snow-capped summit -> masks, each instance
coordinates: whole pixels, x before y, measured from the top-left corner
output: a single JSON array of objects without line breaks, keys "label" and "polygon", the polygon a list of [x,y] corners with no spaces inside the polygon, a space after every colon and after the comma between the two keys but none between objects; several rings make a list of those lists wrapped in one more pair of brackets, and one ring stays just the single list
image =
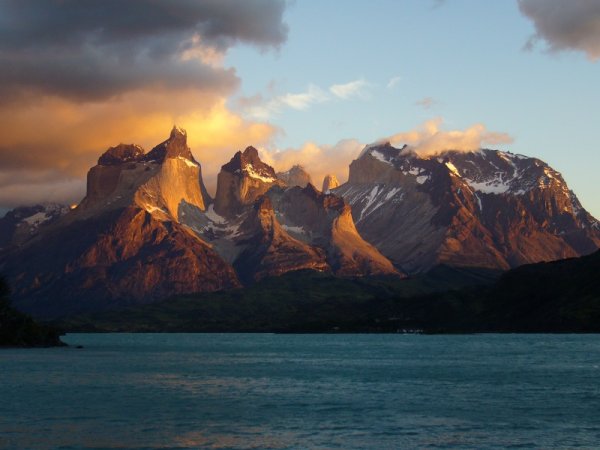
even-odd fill
[{"label": "snow-capped summit", "polygon": [[219,214],[226,217],[232,217],[240,213],[244,206],[252,203],[274,185],[284,186],[284,182],[278,179],[274,169],[260,160],[257,149],[249,145],[243,152],[238,151],[227,164],[223,165],[217,179],[217,190],[215,200],[215,211]]},{"label": "snow-capped summit", "polygon": [[526,263],[581,255],[594,251],[600,244],[597,222],[581,205],[560,174],[541,160],[507,152],[486,149],[470,152],[448,151],[422,158],[408,147],[397,148],[386,142],[367,147],[350,166],[349,182],[334,190],[351,204],[359,232],[399,266],[411,272],[427,269],[439,263],[508,269]]}]

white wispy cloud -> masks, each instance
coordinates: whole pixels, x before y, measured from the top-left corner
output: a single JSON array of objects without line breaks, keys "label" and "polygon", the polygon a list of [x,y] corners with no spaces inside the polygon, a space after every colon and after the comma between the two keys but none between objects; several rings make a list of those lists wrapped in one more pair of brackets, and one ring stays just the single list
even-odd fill
[{"label": "white wispy cloud", "polygon": [[279,95],[266,101],[261,95],[245,98],[238,99],[238,105],[242,108],[246,115],[255,119],[266,120],[282,112],[286,109],[293,109],[299,111],[304,111],[316,104],[328,102],[334,98],[345,100],[356,98],[369,99],[368,88],[372,85],[364,79],[358,79],[347,83],[331,85],[327,91],[314,84],[309,84],[305,91],[299,92],[291,92]]},{"label": "white wispy cloud", "polygon": [[328,94],[322,89],[314,84],[310,84],[305,91],[301,92],[283,94],[266,101],[260,95],[252,97],[249,99],[244,99],[240,102],[246,114],[254,119],[266,120],[277,114],[281,113],[285,108],[289,108],[300,111],[308,109],[312,105],[325,102],[330,99]]},{"label": "white wispy cloud", "polygon": [[393,77],[392,78],[391,77],[386,86],[388,89],[392,89],[396,86],[398,85],[401,80],[401,77],[399,76],[395,76]]},{"label": "white wispy cloud", "polygon": [[295,110],[304,110],[313,104],[325,102],[329,99],[328,95],[322,89],[315,85],[311,84],[305,92],[297,93],[288,93],[277,98],[274,100]]},{"label": "white wispy cloud", "polygon": [[358,79],[342,84],[335,84],[329,87],[329,91],[337,97],[345,100],[357,97],[364,98],[368,96],[367,89],[370,85],[366,80],[362,79]]}]

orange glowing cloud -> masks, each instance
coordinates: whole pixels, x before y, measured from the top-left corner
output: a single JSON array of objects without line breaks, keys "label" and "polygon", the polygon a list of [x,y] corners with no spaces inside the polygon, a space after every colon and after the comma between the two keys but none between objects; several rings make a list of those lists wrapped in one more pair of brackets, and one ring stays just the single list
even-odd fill
[{"label": "orange glowing cloud", "polygon": [[261,149],[260,152],[261,159],[272,166],[278,171],[285,171],[297,164],[302,165],[311,176],[313,182],[318,189],[320,189],[324,178],[327,174],[334,174],[342,183],[348,179],[349,163],[358,156],[364,145],[355,139],[346,139],[340,141],[334,145],[318,145],[312,142],[305,143],[302,147],[297,149],[273,150]]},{"label": "orange glowing cloud", "polygon": [[104,150],[121,142],[138,144],[148,150],[168,137],[169,129],[176,124],[187,130],[189,146],[203,166],[207,185],[211,190],[221,165],[228,161],[236,150],[249,145],[266,145],[276,133],[276,128],[265,123],[249,122],[228,110],[223,98],[192,91],[186,92],[146,92],[140,91],[103,102],[78,104],[60,98],[43,98],[25,108],[0,108],[0,120],[3,138],[0,148],[0,204],[12,206],[22,203],[32,203],[40,201],[77,201],[84,195],[85,175]]}]

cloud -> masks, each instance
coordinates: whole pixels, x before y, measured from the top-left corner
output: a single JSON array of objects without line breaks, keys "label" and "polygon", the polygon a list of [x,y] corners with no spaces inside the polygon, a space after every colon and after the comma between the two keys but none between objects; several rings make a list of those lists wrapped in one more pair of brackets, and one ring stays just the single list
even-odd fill
[{"label": "cloud", "polygon": [[[0,166],[5,174],[0,205],[36,201],[34,185],[38,187],[40,201],[54,185],[66,179],[78,180],[82,186],[87,171],[107,148],[121,142],[140,144],[147,150],[166,139],[174,123],[188,130],[188,144],[202,165],[208,187],[214,187],[214,180],[221,165],[228,161],[235,149],[242,149],[249,144],[264,145],[271,141],[279,130],[268,124],[247,121],[227,109],[224,98],[214,98],[205,94],[191,91],[179,93],[135,93],[98,104],[75,105],[68,101],[59,99],[42,99],[34,106],[12,112],[5,109],[0,109],[0,120],[3,132],[0,148]],[[32,179],[27,182],[27,190],[22,189],[22,173],[29,173]],[[7,192],[13,193],[13,201],[8,201],[10,196]],[[83,191],[79,189],[76,196],[82,195]],[[65,190],[54,190],[58,193]],[[30,182],[37,179],[38,183]]]},{"label": "cloud", "polygon": [[259,94],[252,97],[243,97],[238,100],[237,104],[244,112],[248,116],[254,119],[263,120],[268,120],[274,115],[281,113],[284,109],[289,108],[300,111],[305,110],[314,104],[329,101],[329,96],[323,90],[314,84],[310,84],[305,92],[293,93],[288,93],[277,96],[269,100],[265,100],[262,95]]},{"label": "cloud", "polygon": [[251,97],[241,97],[236,102],[246,116],[254,119],[263,120],[267,120],[287,109],[293,109],[299,111],[304,111],[316,104],[329,102],[335,97],[343,100],[349,100],[353,98],[368,98],[368,94],[365,90],[371,85],[367,81],[361,79],[342,84],[335,84],[329,87],[329,91],[334,97],[329,95],[327,91],[314,84],[309,84],[306,90],[302,92],[296,92],[281,94],[267,100],[262,95],[258,94]]},{"label": "cloud", "polygon": [[395,76],[393,77],[392,78],[391,77],[386,86],[388,89],[392,89],[396,87],[400,82],[401,81],[401,77],[399,76]]},{"label": "cloud", "polygon": [[32,178],[30,171],[10,172],[0,171],[0,203],[4,208],[0,209],[13,208],[23,205],[29,205],[44,202],[56,202],[66,204],[76,203],[82,198],[85,193],[85,180],[78,178],[65,178],[63,173],[55,172],[37,173]]},{"label": "cloud", "polygon": [[[322,145],[312,142],[308,142],[299,148],[290,148],[283,150],[260,149],[260,157],[267,163],[271,165],[278,171],[284,171],[296,164],[300,164],[309,172],[316,187],[320,189],[324,176],[328,174],[334,174],[342,183],[348,179],[348,171],[350,162],[357,158],[366,145],[355,139],[344,139],[333,145]],[[508,134],[488,131],[483,124],[475,124],[464,130],[441,131],[442,119],[438,118],[427,121],[412,131],[401,132],[379,140],[389,142],[398,147],[408,143],[411,150],[422,156],[434,155],[448,150],[469,151],[477,150],[486,145],[510,144],[513,140]]]},{"label": "cloud", "polygon": [[348,177],[348,173],[349,163],[359,155],[360,151],[364,148],[364,144],[354,139],[346,139],[340,141],[334,145],[319,145],[313,142],[307,142],[300,148],[291,148],[283,150],[274,150],[260,149],[260,155],[261,159],[272,166],[278,171],[284,171],[296,164],[302,165],[308,172],[317,188],[321,190],[323,178],[328,174],[335,174],[341,183],[346,181]]},{"label": "cloud", "polygon": [[250,143],[265,145],[279,132],[274,126],[245,119],[226,108],[226,100],[234,91],[239,82],[235,69],[223,66],[227,50],[241,41],[263,49],[278,48],[287,38],[287,26],[283,21],[284,0],[199,0],[85,0],[27,1],[7,0],[0,3],[0,128],[0,207],[46,200],[72,200],[83,195],[86,173],[105,149],[121,142],[139,144],[148,149],[164,140],[175,123],[187,129],[190,147],[209,173],[215,174],[236,148],[243,148]]},{"label": "cloud", "polygon": [[588,58],[593,61],[600,59],[600,3],[596,0],[518,0],[519,7],[522,14],[532,20],[536,31],[526,44],[525,49],[532,49],[538,40],[542,40],[546,42],[550,51],[555,52],[567,50],[575,50],[585,52]]},{"label": "cloud", "polygon": [[416,102],[415,101],[415,105],[420,106],[427,110],[429,109],[437,103],[437,101],[431,97],[426,97],[422,99]]},{"label": "cloud", "polygon": [[293,109],[300,110],[304,110],[314,103],[320,103],[328,100],[327,94],[317,86],[310,84],[306,92],[298,93],[295,94],[289,93],[279,97],[275,100],[280,103]]},{"label": "cloud", "polygon": [[345,100],[356,97],[363,98],[367,97],[366,87],[368,89],[369,83],[363,79],[359,79],[343,84],[335,84],[329,87],[329,91],[337,97]]},{"label": "cloud", "polygon": [[287,38],[287,25],[281,21],[286,4],[281,0],[247,0],[243,2],[228,0],[191,1],[187,0],[87,0],[35,1],[7,0],[0,3],[0,65],[5,69],[0,72],[0,98],[18,97],[28,92],[86,101],[102,100],[134,90],[157,87],[201,90],[224,93],[230,91],[239,83],[234,70],[223,68],[219,63],[227,49],[239,42],[247,42],[263,48],[278,47]]},{"label": "cloud", "polygon": [[407,144],[410,149],[421,156],[428,156],[435,155],[447,150],[466,151],[472,151],[477,150],[487,145],[495,145],[508,144],[513,142],[513,138],[506,133],[488,131],[484,124],[475,124],[464,130],[459,130],[445,131],[440,129],[443,121],[441,118],[438,118],[427,121],[419,127],[410,131],[398,133],[386,138],[381,141],[389,141],[392,145],[399,146]]}]

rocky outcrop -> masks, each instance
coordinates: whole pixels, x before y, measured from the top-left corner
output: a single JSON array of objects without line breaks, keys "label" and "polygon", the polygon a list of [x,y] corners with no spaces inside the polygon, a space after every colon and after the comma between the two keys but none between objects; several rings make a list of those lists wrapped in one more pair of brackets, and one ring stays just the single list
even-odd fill
[{"label": "rocky outcrop", "polygon": [[312,183],[310,175],[306,171],[301,165],[295,165],[287,171],[283,172],[279,172],[276,174],[278,178],[284,182],[287,186],[291,187],[298,186],[303,188]]},{"label": "rocky outcrop", "polygon": [[[239,282],[235,271],[217,252],[185,223],[186,214],[191,218],[204,214],[211,201],[203,185],[200,165],[195,161],[186,142],[186,133],[175,126],[167,140],[157,146],[146,155],[138,145],[121,145],[108,149],[88,174],[88,188],[86,196],[79,205],[18,247],[7,250],[0,255],[0,271],[5,271],[14,287],[14,302],[21,309],[39,316],[50,317],[78,312],[121,307],[132,303],[151,302],[179,293],[217,290],[238,286]],[[37,212],[29,221],[42,214]]]},{"label": "rocky outcrop", "polygon": [[168,139],[155,147],[147,154],[142,157],[141,160],[152,162],[162,163],[167,159],[182,158],[196,164],[198,164],[194,158],[189,147],[187,145],[187,135],[186,131],[176,126],[174,126]]},{"label": "rocky outcrop", "polygon": [[275,212],[269,197],[265,195],[259,198],[248,213],[247,217],[240,225],[240,237],[237,241],[237,245],[241,248],[241,252],[234,262],[234,266],[243,281],[257,281],[267,276],[276,276],[287,272],[304,269],[310,269],[320,271],[329,271],[325,253],[321,248],[311,246],[291,236],[284,229],[276,218]]},{"label": "rocky outcrop", "polygon": [[118,165],[123,163],[139,161],[144,155],[144,151],[142,147],[134,144],[122,144],[122,143],[114,147],[110,147],[98,160],[98,164],[103,166]]},{"label": "rocky outcrop", "polygon": [[498,151],[457,152],[449,151],[435,157],[420,158],[407,148],[397,149],[388,144],[367,147],[350,166],[349,182],[334,190],[349,202],[359,232],[398,266],[409,272],[419,272],[441,263],[457,266],[472,266],[505,269],[527,263],[553,260],[590,253],[600,246],[600,233],[598,222],[583,209],[558,172],[540,160]]},{"label": "rocky outcrop", "polygon": [[118,209],[134,204],[159,218],[180,221],[181,208],[192,206],[203,212],[212,201],[207,192],[202,179],[201,166],[194,158],[187,144],[186,132],[174,126],[168,139],[151,150],[148,154],[144,154],[141,147],[133,145],[126,146],[122,145],[108,149],[98,160],[98,164],[88,172],[86,196],[78,207],[73,219],[88,218],[108,209]]},{"label": "rocky outcrop", "polygon": [[73,221],[65,226],[53,229],[18,252],[9,255],[10,264],[2,268],[14,286],[13,302],[20,310],[32,313],[39,317],[51,318],[68,314],[122,307],[132,304],[149,303],[179,293],[210,291],[238,286],[237,276],[231,267],[210,247],[186,228],[173,221],[161,221],[142,209],[133,206],[125,209],[113,209],[89,219]]},{"label": "rocky outcrop", "polygon": [[257,150],[253,147],[248,147],[242,152],[238,151],[230,161],[222,167],[217,180],[217,189],[214,208],[217,213],[225,217],[231,218],[241,213],[245,207],[254,203],[258,197],[264,194],[273,186],[285,186],[284,182],[278,179],[273,168],[260,160]]},{"label": "rocky outcrop", "polygon": [[326,193],[330,193],[330,190],[337,188],[340,184],[336,176],[332,174],[327,174],[324,178],[322,186],[322,192],[328,194]]},{"label": "rocky outcrop", "polygon": [[391,262],[375,248],[361,237],[355,227],[349,205],[340,197],[336,195],[319,193],[310,183],[305,189],[295,187],[284,191],[273,189],[267,194],[272,200],[277,216],[283,227],[287,231],[293,236],[309,244],[324,250],[327,256],[327,262],[334,273],[341,276],[355,276],[393,274],[398,275]]},{"label": "rocky outcrop", "polygon": [[359,276],[375,274],[398,274],[390,262],[375,249],[361,238],[354,225],[349,206],[338,196],[321,194],[309,183],[305,188],[289,187],[276,177],[273,169],[261,161],[256,150],[250,147],[243,152],[239,152],[221,170],[214,207],[204,216],[209,219],[191,227],[204,239],[212,245],[226,260],[231,262],[244,281],[254,281],[269,275],[278,275],[285,272],[308,268],[321,271],[326,270],[342,276]]}]

